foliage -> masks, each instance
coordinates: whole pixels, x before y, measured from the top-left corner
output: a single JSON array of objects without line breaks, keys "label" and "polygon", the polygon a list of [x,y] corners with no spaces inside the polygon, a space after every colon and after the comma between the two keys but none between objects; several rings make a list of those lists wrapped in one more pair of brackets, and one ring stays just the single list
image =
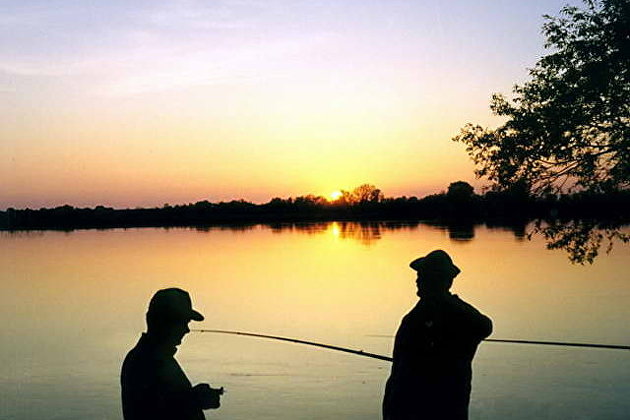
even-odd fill
[{"label": "foliage", "polygon": [[371,203],[378,203],[383,199],[383,195],[381,190],[370,184],[362,184],[354,189],[352,194],[354,198],[356,203],[362,203],[360,204]]},{"label": "foliage", "polygon": [[607,242],[606,252],[610,252],[613,246],[614,240],[619,240],[625,243],[630,243],[630,235],[619,230],[617,226],[609,226],[590,220],[577,220],[566,223],[559,223],[555,221],[550,225],[543,227],[539,222],[534,230],[529,236],[531,237],[532,233],[541,233],[547,242],[547,248],[551,250],[556,249],[560,249],[564,250],[568,253],[569,259],[572,263],[584,264],[587,263],[592,264],[599,253],[599,250],[604,240]]},{"label": "foliage", "polygon": [[377,203],[383,200],[384,198],[382,191],[373,185],[369,184],[363,184],[355,188],[352,192],[341,190],[341,197],[336,201],[338,205],[355,205],[359,204],[364,205],[370,203]]},{"label": "foliage", "polygon": [[630,221],[630,190],[601,194],[583,192],[557,196],[531,197],[522,184],[515,184],[511,189],[503,191],[489,191],[482,195],[476,195],[472,186],[464,181],[450,183],[447,192],[423,197],[383,197],[381,190],[367,183],[346,194],[346,202],[341,199],[331,202],[322,197],[311,194],[283,199],[277,197],[264,204],[257,204],[241,200],[214,203],[206,200],[188,204],[180,204],[151,208],[117,209],[101,206],[93,208],[78,208],[67,205],[54,208],[30,209],[9,209],[0,212],[0,230],[102,228],[156,226],[194,226],[200,229],[210,225],[248,226],[254,223],[283,224],[332,220],[340,222],[341,234],[349,237],[368,238],[366,229],[344,228],[343,220],[361,221],[363,226],[377,220],[385,220],[396,223],[422,220],[449,227],[449,238],[456,240],[468,240],[474,237],[474,225],[484,222],[488,226],[509,227],[518,238],[524,237],[525,228],[532,220],[549,219],[545,225],[538,224],[536,231],[545,235],[549,249],[564,249],[572,261],[582,263],[593,261],[603,240],[619,239],[627,242],[630,237],[614,230]]},{"label": "foliage", "polygon": [[540,195],[574,189],[606,192],[630,188],[630,0],[585,0],[583,9],[566,5],[558,17],[544,16],[547,20],[542,29],[546,39],[545,47],[551,52],[539,60],[530,72],[531,80],[514,87],[512,101],[499,94],[493,95],[490,107],[494,114],[506,118],[506,122],[494,130],[471,124],[466,125],[453,140],[464,143],[467,151],[477,166],[476,175],[491,180],[494,189],[502,190],[518,182],[525,183],[533,193]]},{"label": "foliage", "polygon": [[447,197],[452,200],[458,202],[463,202],[470,201],[474,196],[474,187],[468,183],[463,181],[458,181],[449,184],[447,191]]}]

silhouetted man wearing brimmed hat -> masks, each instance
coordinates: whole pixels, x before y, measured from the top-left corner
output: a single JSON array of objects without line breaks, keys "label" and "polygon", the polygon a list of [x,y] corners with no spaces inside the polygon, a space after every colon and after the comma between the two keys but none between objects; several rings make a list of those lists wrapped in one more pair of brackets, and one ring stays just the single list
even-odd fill
[{"label": "silhouetted man wearing brimmed hat", "polygon": [[192,308],[190,296],[186,291],[175,288],[158,290],[151,299],[146,317],[147,325],[147,332],[143,333],[138,343],[127,355],[122,367],[121,380],[123,416],[125,420],[172,420],[205,419],[202,409],[219,408],[222,389],[213,389],[207,384],[199,384],[193,387],[178,363],[173,357],[183,337],[189,332],[188,323],[192,320],[201,321],[205,318]]},{"label": "silhouetted man wearing brimmed hat", "polygon": [[388,420],[433,420],[467,420],[472,378],[471,363],[479,343],[492,333],[492,323],[490,319],[449,291],[454,279],[460,272],[447,253],[440,249],[410,263],[410,267],[417,272],[417,294],[421,301],[403,318],[395,339],[391,374],[387,382],[383,404],[383,419]]}]

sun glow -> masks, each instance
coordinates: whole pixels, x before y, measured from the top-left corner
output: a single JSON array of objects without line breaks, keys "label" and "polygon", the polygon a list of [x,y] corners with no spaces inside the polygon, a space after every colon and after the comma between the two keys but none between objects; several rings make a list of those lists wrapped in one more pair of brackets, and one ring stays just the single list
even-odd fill
[{"label": "sun glow", "polygon": [[330,230],[333,236],[335,237],[339,237],[341,232],[339,225],[337,222],[332,222],[332,223],[330,226]]},{"label": "sun glow", "polygon": [[337,190],[337,191],[332,192],[330,195],[330,201],[335,201],[337,200],[343,195],[342,192]]}]

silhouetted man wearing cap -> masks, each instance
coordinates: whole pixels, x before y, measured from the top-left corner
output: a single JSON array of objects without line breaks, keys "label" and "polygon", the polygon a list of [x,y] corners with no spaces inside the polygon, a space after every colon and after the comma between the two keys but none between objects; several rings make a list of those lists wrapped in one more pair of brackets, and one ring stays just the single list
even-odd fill
[{"label": "silhouetted man wearing cap", "polygon": [[383,419],[388,420],[463,420],[467,419],[472,377],[471,363],[479,343],[492,332],[492,323],[490,319],[449,291],[454,279],[460,272],[446,252],[437,250],[409,264],[417,273],[417,294],[421,301],[403,318],[395,339],[391,374],[387,382],[383,404]]},{"label": "silhouetted man wearing cap", "polygon": [[193,310],[189,294],[183,290],[175,288],[158,290],[151,299],[146,317],[147,325],[147,332],[143,333],[138,343],[127,355],[122,367],[121,380],[123,416],[125,420],[172,420],[205,419],[202,409],[219,408],[222,389],[213,389],[207,384],[199,384],[193,387],[178,363],[173,357],[183,337],[189,332],[188,323],[192,320],[201,321],[205,318],[198,312]]}]

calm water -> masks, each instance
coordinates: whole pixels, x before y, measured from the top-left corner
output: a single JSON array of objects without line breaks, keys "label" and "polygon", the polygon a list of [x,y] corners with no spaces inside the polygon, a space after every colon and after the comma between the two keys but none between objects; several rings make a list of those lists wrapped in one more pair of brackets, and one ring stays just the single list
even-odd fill
[{"label": "calm water", "polygon": [[[159,288],[175,286],[190,290],[195,307],[207,317],[198,327],[238,330],[290,336],[390,355],[392,338],[401,318],[415,303],[414,274],[406,264],[436,247],[447,250],[462,270],[453,290],[495,320],[494,338],[514,338],[630,344],[627,325],[630,320],[629,247],[617,246],[610,255],[600,256],[593,266],[572,266],[563,251],[547,251],[540,240],[519,239],[509,231],[477,228],[473,240],[451,239],[446,231],[432,226],[363,228],[355,224],[326,223],[297,227],[273,228],[261,225],[245,229],[145,229],[61,232],[0,233],[0,316],[0,419],[120,419],[118,375],[121,361],[144,329],[144,315],[149,298]],[[389,371],[389,363],[305,346],[240,337],[190,333],[176,355],[193,382],[204,381],[227,389],[221,410],[206,412],[209,419],[379,419],[383,386]],[[471,419],[627,419],[630,412],[630,352],[484,343],[475,359]]]}]

